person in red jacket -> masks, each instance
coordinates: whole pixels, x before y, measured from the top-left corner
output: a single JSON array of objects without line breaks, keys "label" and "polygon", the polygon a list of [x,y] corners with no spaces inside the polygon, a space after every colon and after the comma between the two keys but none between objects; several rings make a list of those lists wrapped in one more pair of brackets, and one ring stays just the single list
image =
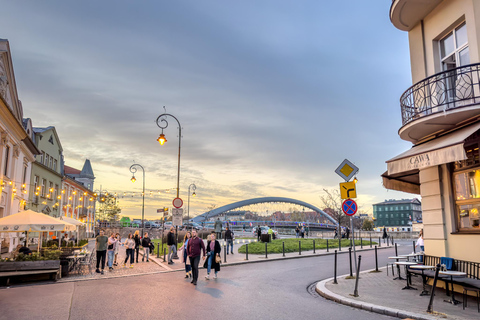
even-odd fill
[{"label": "person in red jacket", "polygon": [[189,257],[192,269],[193,278],[191,282],[192,284],[197,285],[198,274],[199,274],[198,268],[200,257],[203,251],[203,256],[205,259],[206,252],[204,243],[202,239],[197,236],[197,232],[194,228],[192,231],[192,238],[188,241],[187,248],[187,253]]}]

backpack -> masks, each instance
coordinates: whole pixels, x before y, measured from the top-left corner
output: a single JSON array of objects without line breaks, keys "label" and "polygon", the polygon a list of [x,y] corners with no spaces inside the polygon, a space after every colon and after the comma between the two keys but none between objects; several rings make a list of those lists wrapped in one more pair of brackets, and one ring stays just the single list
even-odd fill
[{"label": "backpack", "polygon": [[150,250],[150,252],[152,252],[153,254],[155,247],[155,246],[153,242],[150,242],[149,246]]}]

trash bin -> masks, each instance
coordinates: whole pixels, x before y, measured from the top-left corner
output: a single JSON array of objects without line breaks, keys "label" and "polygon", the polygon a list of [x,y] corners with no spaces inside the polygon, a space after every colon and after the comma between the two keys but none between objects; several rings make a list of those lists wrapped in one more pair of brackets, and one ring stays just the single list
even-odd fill
[{"label": "trash bin", "polygon": [[270,235],[268,234],[261,234],[261,238],[260,236],[261,242],[270,242]]},{"label": "trash bin", "polygon": [[69,272],[69,261],[65,259],[61,259],[63,260],[60,260],[61,272],[61,276],[63,277],[68,276]]}]

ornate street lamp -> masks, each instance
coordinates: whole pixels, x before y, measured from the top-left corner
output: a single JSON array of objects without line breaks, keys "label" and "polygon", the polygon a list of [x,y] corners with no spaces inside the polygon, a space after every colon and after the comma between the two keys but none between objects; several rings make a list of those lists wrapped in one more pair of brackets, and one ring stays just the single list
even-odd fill
[{"label": "ornate street lamp", "polygon": [[143,183],[142,202],[142,232],[141,234],[143,237],[144,233],[144,209],[145,189],[145,171],[143,167],[139,164],[134,163],[130,168],[130,171],[133,175],[131,179],[131,181],[134,183],[136,181],[135,174],[137,171],[137,167],[139,167],[142,169],[143,173]]},{"label": "ornate street lamp", "polygon": [[188,207],[187,205],[188,212],[187,221],[189,221],[189,210],[190,196],[191,192],[190,194],[190,189],[192,186],[193,192],[192,196],[195,197],[196,195],[195,190],[196,192],[196,185],[193,183],[189,185],[188,190]]}]

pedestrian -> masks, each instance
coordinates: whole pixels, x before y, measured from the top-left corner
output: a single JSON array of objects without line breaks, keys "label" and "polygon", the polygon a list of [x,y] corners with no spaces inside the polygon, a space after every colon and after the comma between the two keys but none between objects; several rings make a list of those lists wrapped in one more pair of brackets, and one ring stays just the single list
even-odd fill
[{"label": "pedestrian", "polygon": [[338,227],[336,227],[335,230],[334,239],[338,237]]},{"label": "pedestrian", "polygon": [[214,280],[218,277],[216,276],[220,270],[220,263],[221,259],[220,255],[221,251],[221,247],[219,242],[216,239],[215,233],[212,232],[211,239],[207,244],[206,253],[207,251],[207,257],[204,256],[204,268],[207,268],[207,274],[205,278],[207,280],[211,279],[209,277],[212,267],[215,271]]},{"label": "pedestrian", "polygon": [[185,263],[185,271],[186,273],[185,278],[189,278],[188,277],[192,278],[191,266],[190,261],[188,257],[187,250],[188,242],[191,237],[191,232],[189,231],[188,230],[184,237],[184,242],[182,246],[179,250],[183,250],[183,254],[182,254],[184,265]]},{"label": "pedestrian", "polygon": [[173,264],[173,256],[176,255],[177,249],[176,251],[175,239],[175,235],[173,226],[172,226],[169,231],[167,235],[167,244],[169,252],[168,253],[168,264]]},{"label": "pedestrian", "polygon": [[116,233],[116,237],[117,243],[115,247],[115,253],[114,266],[118,266],[117,259],[119,253],[119,249],[121,245],[121,237],[119,233]]},{"label": "pedestrian", "polygon": [[309,229],[308,224],[305,228],[305,232],[307,239],[309,234]]},{"label": "pedestrian", "polygon": [[243,225],[243,232],[247,231],[246,230],[246,227],[244,223]]},{"label": "pedestrian", "polygon": [[151,240],[148,236],[148,232],[145,232],[142,241],[142,246],[144,250],[144,255],[142,259],[142,261],[143,263],[146,255],[146,261],[149,262],[149,257]]},{"label": "pedestrian", "polygon": [[124,244],[126,247],[126,257],[123,265],[126,267],[126,264],[130,256],[130,268],[133,268],[134,260],[135,241],[134,238],[130,232]]},{"label": "pedestrian", "polygon": [[350,230],[347,226],[346,228],[346,238],[349,239],[350,231]]},{"label": "pedestrian", "polygon": [[261,235],[262,233],[260,225],[258,225],[257,228],[256,233],[257,231],[257,241],[260,241]]},{"label": "pedestrian", "polygon": [[301,226],[300,231],[301,238],[304,238],[305,230],[304,232],[304,228],[305,227]]},{"label": "pedestrian", "polygon": [[197,237],[197,232],[194,228],[192,231],[192,238],[188,241],[187,250],[188,257],[189,257],[192,270],[192,274],[193,278],[191,282],[192,284],[197,285],[198,275],[198,267],[202,250],[204,258],[206,253],[205,246],[203,240]]},{"label": "pedestrian", "polygon": [[138,259],[140,246],[141,242],[141,237],[139,235],[139,230],[136,230],[135,233],[134,237],[135,245],[136,259],[136,263],[138,263]]},{"label": "pedestrian", "polygon": [[[96,272],[99,273],[104,274],[105,262],[107,249],[108,237],[104,235],[104,231],[105,230],[101,229],[98,236],[96,238],[96,260],[97,258],[96,267]],[[100,272],[99,268],[101,262],[101,270]]]},{"label": "pedestrian", "polygon": [[217,238],[220,239],[221,239],[222,231],[222,223],[218,217],[217,220],[215,222],[214,227],[216,234]]},{"label": "pedestrian", "polygon": [[416,243],[415,247],[420,247],[420,249],[422,253],[423,254],[419,256],[419,262],[423,262],[424,243],[423,234],[423,229],[421,229],[420,232],[419,237]]},{"label": "pedestrian", "polygon": [[226,251],[227,255],[229,254],[228,250],[229,246],[231,247],[231,251],[230,249],[232,255],[234,254],[233,250],[233,246],[234,234],[230,229],[228,225],[226,228],[225,236],[226,242]]},{"label": "pedestrian", "polygon": [[298,224],[295,229],[296,237],[297,238],[299,238],[300,230]]},{"label": "pedestrian", "polygon": [[383,228],[383,237],[381,238],[385,239],[388,238],[388,237],[385,226]]},{"label": "pedestrian", "polygon": [[113,269],[113,263],[115,251],[115,249],[117,245],[117,240],[115,237],[115,233],[112,232],[109,238],[108,239],[108,246],[107,250],[108,258],[108,263],[109,271],[112,271]]}]

